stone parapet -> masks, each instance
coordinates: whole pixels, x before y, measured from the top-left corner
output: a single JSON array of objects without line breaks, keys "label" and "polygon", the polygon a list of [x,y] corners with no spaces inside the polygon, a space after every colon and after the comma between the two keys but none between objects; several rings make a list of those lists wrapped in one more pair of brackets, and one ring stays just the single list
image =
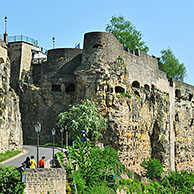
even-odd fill
[{"label": "stone parapet", "polygon": [[57,194],[55,193],[62,194],[66,194],[66,175],[65,171],[61,168],[52,168],[54,169],[48,168],[49,169],[44,168],[46,169],[27,169],[26,172],[26,187],[24,193],[25,194]]}]

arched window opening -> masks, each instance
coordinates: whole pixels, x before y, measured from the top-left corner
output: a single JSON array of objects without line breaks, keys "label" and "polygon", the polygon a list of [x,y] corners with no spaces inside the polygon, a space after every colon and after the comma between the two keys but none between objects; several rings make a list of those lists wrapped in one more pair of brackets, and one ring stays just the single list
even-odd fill
[{"label": "arched window opening", "polygon": [[180,98],[181,98],[181,91],[177,89],[175,91],[175,97]]},{"label": "arched window opening", "polygon": [[147,84],[144,85],[145,90],[150,91],[150,86]]},{"label": "arched window opening", "polygon": [[191,101],[193,97],[193,95],[191,94],[189,94],[189,101]]},{"label": "arched window opening", "polygon": [[52,92],[61,92],[61,85],[52,85]]},{"label": "arched window opening", "polygon": [[134,91],[134,94],[138,97],[140,98],[141,97],[138,91]]},{"label": "arched window opening", "polygon": [[125,89],[119,86],[116,86],[115,89],[115,93],[120,93],[125,92]]},{"label": "arched window opening", "polygon": [[74,84],[71,84],[67,85],[67,86],[65,90],[66,94],[67,93],[75,92],[75,85]]},{"label": "arched window opening", "polygon": [[4,61],[4,60],[1,56],[0,58],[0,64],[5,62]]},{"label": "arched window opening", "polygon": [[104,48],[103,45],[99,44],[96,44],[92,47],[94,48],[103,49]]},{"label": "arched window opening", "polygon": [[137,81],[133,81],[132,84],[132,86],[136,88],[140,88],[140,83]]}]

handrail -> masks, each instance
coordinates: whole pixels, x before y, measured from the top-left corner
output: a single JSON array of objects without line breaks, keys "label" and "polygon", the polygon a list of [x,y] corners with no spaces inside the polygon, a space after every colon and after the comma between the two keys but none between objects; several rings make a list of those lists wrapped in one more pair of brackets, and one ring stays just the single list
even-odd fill
[{"label": "handrail", "polygon": [[25,42],[38,46],[38,40],[36,40],[27,36],[21,35],[16,35],[14,36],[8,36],[8,40],[9,44],[11,42],[17,42],[21,41]]}]

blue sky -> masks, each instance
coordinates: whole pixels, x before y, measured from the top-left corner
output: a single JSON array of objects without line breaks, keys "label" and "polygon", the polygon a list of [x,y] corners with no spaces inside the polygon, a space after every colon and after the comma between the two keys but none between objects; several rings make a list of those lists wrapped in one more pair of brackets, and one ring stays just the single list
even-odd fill
[{"label": "blue sky", "polygon": [[187,69],[187,77],[184,82],[194,85],[194,62],[193,58],[194,54],[194,27],[193,23],[194,17],[194,0],[137,0],[139,1],[131,0],[73,0],[69,1],[65,0],[32,0],[34,1],[19,0],[15,1],[11,0],[7,0],[0,3],[1,10],[0,15],[0,34],[4,34],[4,16],[8,16],[8,35],[25,35],[38,40],[40,45],[48,49],[52,47],[52,37],[55,36],[56,40],[55,47],[74,47],[76,42],[80,42],[83,47],[83,37],[84,33],[92,31],[103,31],[113,15],[121,15],[132,22],[135,27],[143,34],[143,39],[150,48],[149,54],[151,55],[160,56],[160,50],[170,48],[181,63],[184,63]]}]

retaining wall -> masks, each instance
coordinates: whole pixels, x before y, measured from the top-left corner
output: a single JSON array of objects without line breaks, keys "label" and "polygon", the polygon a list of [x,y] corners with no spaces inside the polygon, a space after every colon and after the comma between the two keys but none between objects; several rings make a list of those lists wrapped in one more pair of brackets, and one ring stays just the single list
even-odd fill
[{"label": "retaining wall", "polygon": [[63,168],[52,168],[54,169],[49,168],[45,168],[43,169],[27,169],[26,172],[26,187],[24,193],[25,194],[66,194],[66,174]]}]

